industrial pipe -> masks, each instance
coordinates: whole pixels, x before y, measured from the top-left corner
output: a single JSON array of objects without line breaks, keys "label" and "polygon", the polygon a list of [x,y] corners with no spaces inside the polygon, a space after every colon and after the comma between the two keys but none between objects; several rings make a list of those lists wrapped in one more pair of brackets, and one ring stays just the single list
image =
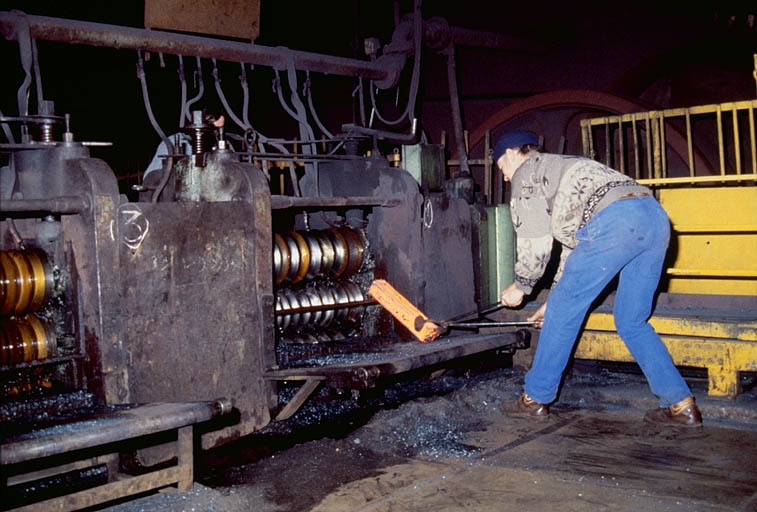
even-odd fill
[{"label": "industrial pipe", "polygon": [[62,196],[54,198],[38,199],[4,200],[0,203],[0,213],[17,213],[40,212],[63,214],[77,214],[82,212],[89,208],[89,202],[87,198],[80,196]]},{"label": "industrial pipe", "polygon": [[379,130],[352,124],[342,124],[342,131],[351,135],[358,134],[372,137],[381,138],[392,143],[407,144],[414,144],[418,141],[419,135],[417,118],[412,118],[410,132],[407,134],[400,134],[384,130]]},{"label": "industrial pipe", "polygon": [[64,434],[54,427],[48,429],[54,433],[48,434],[44,430],[30,434],[29,437],[3,443],[0,449],[0,466],[13,464],[107,444],[175,429],[207,421],[217,416],[228,414],[232,411],[232,403],[227,399],[223,398],[214,401],[200,402],[151,404],[110,414],[100,419],[90,419],[70,424]]},{"label": "industrial pipe", "polygon": [[370,196],[362,197],[300,197],[277,195],[271,196],[271,209],[277,210],[296,207],[300,208],[315,207],[333,207],[356,206],[382,206],[387,207],[400,205],[400,200],[396,199],[390,199]]},{"label": "industrial pipe", "polygon": [[458,175],[465,176],[469,176],[470,172],[467,149],[465,145],[463,130],[463,125],[461,111],[461,107],[458,90],[455,55],[455,48],[453,44],[449,44],[446,50],[447,60],[447,65],[448,83],[450,94],[450,108],[452,116],[460,168]]},{"label": "industrial pipe", "polygon": [[273,48],[254,44],[222,40],[205,37],[90,22],[24,14],[16,12],[0,12],[0,34],[9,39],[17,39],[19,24],[28,24],[31,37],[35,39],[108,48],[137,50],[214,59],[267,66],[279,69],[286,69],[288,60],[293,59],[295,69],[345,76],[366,78],[381,83],[393,83],[401,70],[396,66],[400,62],[393,58],[379,58],[374,61],[367,61],[330,56],[278,47]]},{"label": "industrial pipe", "polygon": [[511,51],[515,51],[528,54],[547,53],[554,50],[554,45],[546,44],[540,41],[534,39],[524,38],[499,33],[468,29],[457,27],[451,27],[451,40],[456,45],[483,48],[497,49]]}]

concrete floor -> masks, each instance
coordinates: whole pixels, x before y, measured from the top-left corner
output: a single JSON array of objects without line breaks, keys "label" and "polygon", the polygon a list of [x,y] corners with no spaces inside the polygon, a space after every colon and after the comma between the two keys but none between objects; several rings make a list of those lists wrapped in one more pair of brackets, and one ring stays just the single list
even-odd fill
[{"label": "concrete floor", "polygon": [[706,420],[703,429],[670,429],[644,423],[644,410],[657,406],[642,376],[591,365],[572,369],[548,422],[504,416],[498,409],[502,401],[517,396],[525,370],[517,364],[514,369],[493,369],[474,375],[445,375],[411,384],[398,384],[382,391],[383,399],[342,416],[331,418],[319,426],[294,426],[247,439],[227,449],[200,458],[197,487],[192,494],[162,493],[109,508],[114,511],[192,510],[257,511],[425,511],[464,510],[487,511],[597,510],[628,511],[757,511],[757,390],[747,381],[747,391],[735,400],[712,400],[706,397],[706,380],[696,375],[687,377]]}]

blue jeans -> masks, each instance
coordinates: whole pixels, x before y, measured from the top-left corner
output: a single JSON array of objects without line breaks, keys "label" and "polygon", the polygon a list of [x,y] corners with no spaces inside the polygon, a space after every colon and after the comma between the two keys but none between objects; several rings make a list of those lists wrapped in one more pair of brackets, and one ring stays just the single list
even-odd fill
[{"label": "blue jeans", "polygon": [[620,274],[613,309],[617,332],[644,373],[652,391],[659,398],[661,407],[667,407],[693,394],[674,365],[667,349],[648,321],[670,237],[670,225],[666,213],[653,197],[624,199],[613,202],[594,216],[576,235],[579,243],[566,260],[563,275],[548,297],[546,314],[532,366],[525,378],[524,391],[536,402],[547,404],[555,400],[562,377],[582,325],[592,303],[614,277]]}]

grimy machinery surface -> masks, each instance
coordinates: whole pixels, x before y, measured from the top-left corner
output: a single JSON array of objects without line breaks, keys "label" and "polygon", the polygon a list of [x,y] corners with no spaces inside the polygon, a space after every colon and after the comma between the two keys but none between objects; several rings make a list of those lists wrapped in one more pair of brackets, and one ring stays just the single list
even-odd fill
[{"label": "grimy machinery surface", "polygon": [[[448,177],[443,147],[422,142],[412,108],[407,108],[404,130],[376,129],[363,120],[342,125],[338,134],[323,128],[308,93],[306,102],[293,92],[302,90],[304,72],[365,81],[373,91],[394,87],[411,56],[425,45],[437,50],[471,35],[436,20],[422,21],[418,1],[415,13],[397,25],[393,39],[373,59],[356,60],[201,36],[0,12],[0,33],[5,45],[17,45],[21,80],[16,100],[18,112],[0,114],[0,417],[4,433],[0,454],[1,507],[36,506],[78,509],[174,484],[184,491],[192,485],[192,436],[204,450],[249,434],[291,416],[321,387],[358,391],[379,385],[382,378],[421,369],[430,370],[460,357],[511,352],[529,346],[529,330],[499,329],[453,331],[421,344],[368,293],[376,279],[387,282],[433,320],[485,309],[511,280],[515,252],[507,205],[477,204],[468,165],[483,165],[491,173],[490,159],[455,162],[460,172]],[[751,160],[710,177],[706,186],[659,185],[659,195],[680,236],[668,303],[696,316],[656,316],[652,322],[664,333],[678,364],[705,367],[711,374],[711,393],[732,396],[739,392],[739,372],[755,372],[755,101],[746,106]],[[103,143],[77,140],[71,124],[77,113],[56,113],[54,102],[44,97],[36,41],[135,51],[146,112],[163,143],[158,153],[162,167],[146,175],[131,200],[120,190],[116,172],[90,151]],[[213,67],[214,87],[224,105],[226,125],[191,107],[195,99],[181,98],[181,122],[167,134],[156,124],[147,87],[148,53],[175,65],[177,56]],[[286,76],[289,90],[278,80],[277,97],[297,126],[299,139],[268,138],[249,124],[246,74],[270,67]],[[626,360],[606,317],[592,315],[576,356],[597,359]],[[217,62],[242,66],[243,107],[228,104],[216,71]],[[694,219],[703,209],[699,192],[729,205],[720,225]],[[706,276],[699,265],[701,255],[716,251],[715,262],[725,261],[726,251],[737,262]],[[32,493],[69,482],[62,496]],[[676,287],[682,275],[707,286],[695,288]],[[715,248],[709,235],[722,235],[729,241]],[[454,91],[452,111],[459,129],[459,105]],[[410,89],[417,91],[417,73],[411,73]],[[183,86],[185,61],[177,59]],[[90,483],[79,489],[71,481]]]},{"label": "grimy machinery surface", "polygon": [[[184,102],[178,136],[166,137],[160,128],[162,168],[146,175],[135,201],[122,194],[114,170],[89,152],[98,143],[79,141],[70,128],[73,116],[56,114],[53,101],[29,93],[30,83],[39,80],[36,39],[136,50],[148,115],[152,115],[145,80],[143,52],[156,52],[255,64],[286,70],[294,91],[299,70],[358,77],[383,88],[393,83],[413,45],[412,26],[398,27],[399,40],[376,61],[357,61],[187,35],[8,13],[0,13],[0,33],[19,47],[23,69],[33,78],[20,84],[17,115],[0,117],[4,132],[0,232],[0,307],[2,311],[0,378],[3,436],[0,463],[5,508],[22,505],[76,509],[174,484],[184,491],[192,485],[192,432],[204,450],[234,440],[292,415],[321,386],[358,391],[376,386],[379,379],[477,354],[512,351],[528,346],[528,331],[462,332],[422,345],[394,322],[367,293],[372,281],[381,277],[436,319],[476,309],[482,298],[477,268],[488,211],[472,204],[470,178],[445,184],[442,147],[419,144],[414,119],[410,135],[347,125],[329,141],[329,151],[319,153],[302,101],[294,105],[303,142],[266,139],[240,118],[247,136],[227,141],[225,128]],[[418,173],[417,178],[379,153],[378,143],[404,146]],[[69,481],[64,497],[31,492],[52,487]],[[289,400],[280,401],[279,387],[300,385]],[[87,475],[96,486],[82,490],[69,483]],[[190,151],[181,151],[181,137],[189,142]]]}]

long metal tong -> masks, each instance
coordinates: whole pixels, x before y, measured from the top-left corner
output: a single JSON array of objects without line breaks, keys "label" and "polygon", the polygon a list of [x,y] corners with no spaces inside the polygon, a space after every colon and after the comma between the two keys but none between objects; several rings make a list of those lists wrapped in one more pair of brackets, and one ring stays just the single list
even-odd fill
[{"label": "long metal tong", "polygon": [[466,318],[475,316],[479,318],[505,307],[501,304],[497,304],[478,311],[472,311],[443,321],[439,321],[430,319],[425,319],[420,316],[416,317],[415,322],[416,329],[420,329],[426,321],[436,324],[443,333],[452,328],[470,329],[474,329],[486,327],[509,327],[532,326],[540,325],[541,321],[472,321],[470,320],[464,321]]}]

